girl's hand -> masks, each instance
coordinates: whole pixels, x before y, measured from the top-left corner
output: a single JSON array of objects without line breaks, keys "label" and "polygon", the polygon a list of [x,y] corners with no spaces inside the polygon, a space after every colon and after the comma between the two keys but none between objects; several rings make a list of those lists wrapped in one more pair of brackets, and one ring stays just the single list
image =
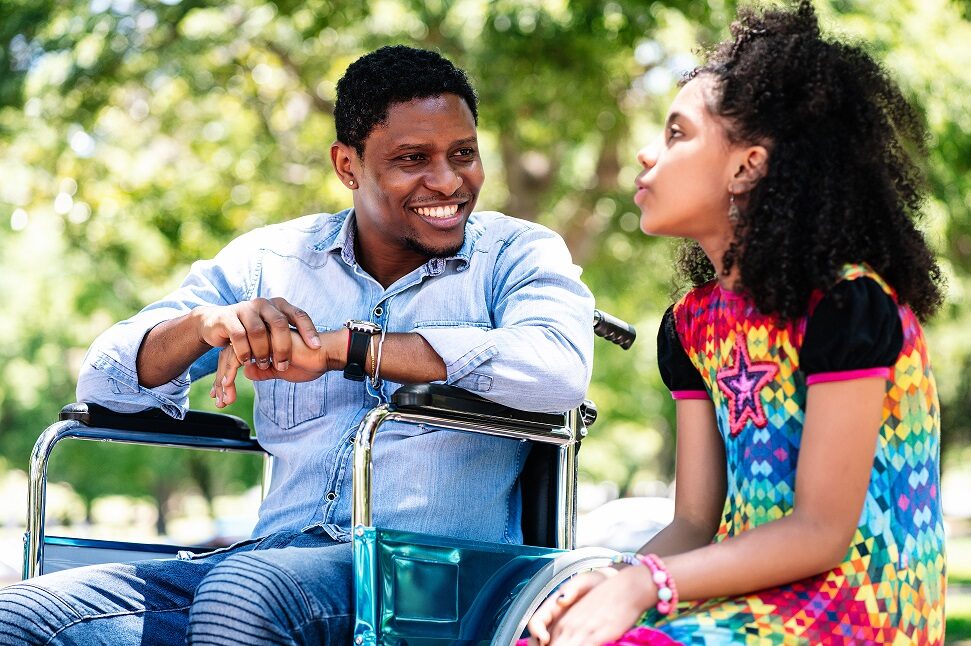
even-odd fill
[{"label": "girl's hand", "polygon": [[582,573],[576,576],[560,588],[557,594],[546,599],[536,611],[527,626],[531,637],[530,642],[532,646],[545,646],[550,643],[550,629],[565,612],[579,599],[591,590],[605,581],[616,571],[609,568]]},{"label": "girl's hand", "polygon": [[632,627],[645,610],[656,603],[656,588],[651,578],[649,569],[641,566],[630,566],[591,589],[567,608],[551,627],[549,645],[554,646],[597,646],[619,638]]}]

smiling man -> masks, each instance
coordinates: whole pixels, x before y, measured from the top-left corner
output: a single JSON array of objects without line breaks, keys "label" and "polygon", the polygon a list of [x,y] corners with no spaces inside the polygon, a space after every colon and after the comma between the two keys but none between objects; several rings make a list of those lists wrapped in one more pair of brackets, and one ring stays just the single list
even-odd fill
[{"label": "smiling man", "polygon": [[[403,383],[442,381],[517,408],[559,412],[579,405],[589,382],[592,350],[592,299],[560,238],[546,228],[492,212],[472,212],[484,180],[476,133],[477,99],[464,73],[435,53],[398,46],[372,52],[351,65],[339,83],[335,115],[337,138],[330,151],[336,174],[353,195],[353,208],[334,214],[318,214],[252,231],[233,241],[212,260],[196,262],[180,289],[105,332],[90,349],[79,379],[78,397],[123,412],[155,407],[179,418],[187,412],[189,383],[216,371],[212,394],[220,408],[234,402],[238,368],[256,383],[255,425],[260,442],[275,459],[272,488],[262,505],[253,538],[228,549],[191,558],[92,567],[44,576],[0,591],[0,643],[55,644],[348,644],[353,624],[350,530],[352,437],[363,415]],[[519,441],[398,425],[387,426],[375,448],[374,521],[379,526],[498,542],[521,541],[518,478],[527,450]]]}]

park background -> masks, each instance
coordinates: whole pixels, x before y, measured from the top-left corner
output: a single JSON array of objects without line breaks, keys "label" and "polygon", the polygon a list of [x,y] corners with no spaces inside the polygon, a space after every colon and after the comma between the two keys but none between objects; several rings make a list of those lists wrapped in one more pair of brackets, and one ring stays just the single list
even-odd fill
[{"label": "park background", "polygon": [[[74,396],[74,384],[85,349],[99,332],[175,287],[194,259],[212,257],[228,240],[252,228],[309,213],[349,207],[351,197],[332,174],[328,151],[334,136],[332,112],[336,82],[346,66],[366,50],[399,42],[438,50],[469,72],[480,95],[480,141],[488,178],[478,205],[545,224],[563,234],[600,307],[636,324],[641,338],[629,353],[599,342],[591,395],[602,412],[579,460],[587,507],[609,497],[669,494],[673,467],[673,405],[656,371],[654,337],[661,314],[679,289],[672,272],[674,243],[641,235],[632,198],[636,150],[656,136],[680,76],[700,60],[700,47],[724,38],[736,4],[725,0],[498,0],[386,0],[350,2],[319,0],[0,0],[0,496],[0,562],[18,571],[25,504],[24,468],[35,437]],[[944,496],[950,539],[949,641],[971,638],[971,210],[971,3],[952,0],[820,0],[817,8],[827,32],[866,42],[925,116],[932,135],[925,167],[929,196],[921,226],[939,255],[948,282],[947,303],[927,329],[942,401]],[[49,521],[106,538],[156,534],[198,541],[232,533],[258,478],[259,464],[239,459],[78,443],[57,453],[51,467],[52,492]],[[207,382],[192,389],[192,406],[210,409]],[[248,389],[231,411],[249,420],[253,393]]]}]

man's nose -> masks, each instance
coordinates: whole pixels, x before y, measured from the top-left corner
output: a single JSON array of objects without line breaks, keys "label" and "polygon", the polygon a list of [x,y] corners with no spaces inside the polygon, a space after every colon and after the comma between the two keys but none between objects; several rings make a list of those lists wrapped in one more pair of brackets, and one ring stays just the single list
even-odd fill
[{"label": "man's nose", "polygon": [[449,196],[455,193],[463,184],[463,179],[453,166],[446,160],[435,164],[430,168],[425,179],[425,183],[428,188],[443,195]]}]

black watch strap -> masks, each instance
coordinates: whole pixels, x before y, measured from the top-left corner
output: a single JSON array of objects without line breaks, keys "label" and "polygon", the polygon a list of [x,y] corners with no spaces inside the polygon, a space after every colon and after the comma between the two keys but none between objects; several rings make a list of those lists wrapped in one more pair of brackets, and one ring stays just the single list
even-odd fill
[{"label": "black watch strap", "polygon": [[364,381],[366,377],[365,368],[366,357],[371,335],[366,332],[355,330],[352,327],[349,331],[349,338],[347,354],[347,362],[344,369],[343,374],[345,378],[356,381]]},{"label": "black watch strap", "polygon": [[347,354],[347,361],[343,373],[345,378],[356,381],[364,381],[366,377],[365,365],[368,349],[372,335],[381,332],[381,326],[366,320],[349,320],[344,324],[349,331]]}]

